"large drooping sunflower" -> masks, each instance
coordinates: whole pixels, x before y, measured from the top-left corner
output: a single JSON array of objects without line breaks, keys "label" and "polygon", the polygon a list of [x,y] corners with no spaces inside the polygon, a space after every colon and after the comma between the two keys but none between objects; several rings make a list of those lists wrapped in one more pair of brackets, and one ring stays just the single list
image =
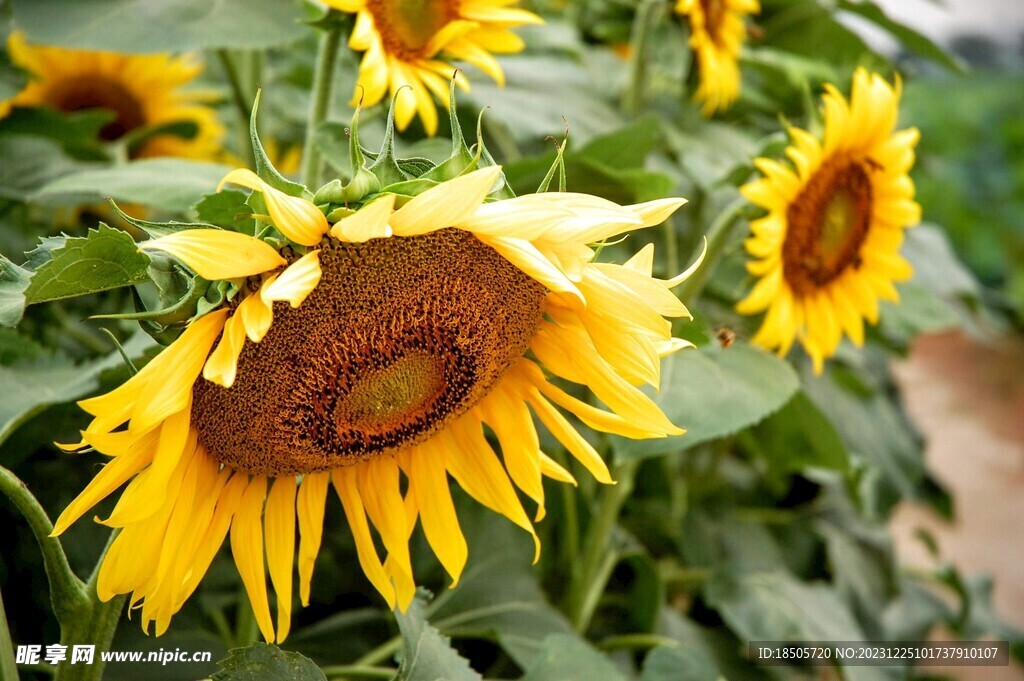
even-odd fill
[{"label": "large drooping sunflower", "polygon": [[[157,635],[196,588],[226,536],[264,638],[282,641],[289,632],[296,548],[300,598],[307,603],[329,488],[340,498],[365,574],[391,607],[407,608],[416,590],[408,543],[417,522],[453,583],[458,581],[469,553],[449,491],[449,475],[473,498],[537,537],[515,488],[535,503],[537,521],[545,514],[543,477],[574,483],[572,474],[541,450],[534,416],[599,482],[612,483],[606,464],[566,417],[566,411],[597,430],[639,439],[682,433],[638,386],[659,384],[660,358],[689,344],[672,336],[669,318],[689,315],[671,290],[695,268],[666,281],[652,277],[653,247],[647,247],[623,265],[596,262],[589,244],[661,222],[684,202],[671,198],[626,207],[581,193],[548,193],[484,202],[501,175],[494,165],[440,183],[411,199],[383,192],[332,225],[311,201],[282,193],[248,170],[234,170],[223,181],[258,191],[277,232],[265,240],[222,229],[188,229],[139,244],[144,251],[168,254],[206,280],[235,282],[240,294],[227,306],[196,318],[172,344],[115,391],[79,403],[94,418],[76,448],[91,446],[111,459],[55,523],[58,534],[123,484],[129,482],[105,524],[121,529],[99,571],[99,598],[128,592],[146,630],[154,621]],[[546,372],[591,388],[608,411],[576,399],[550,381]],[[276,627],[271,616],[265,571],[278,595]],[[487,428],[500,446],[500,458],[486,436]]]},{"label": "large drooping sunflower", "polygon": [[327,5],[356,15],[355,24],[348,43],[352,49],[363,53],[353,105],[361,100],[364,106],[371,106],[381,101],[389,91],[392,99],[396,98],[395,121],[399,130],[404,130],[417,112],[427,133],[432,136],[436,132],[438,120],[434,95],[447,107],[450,80],[455,77],[461,88],[468,90],[468,80],[448,62],[458,60],[473,64],[500,84],[504,84],[503,70],[493,55],[520,52],[524,46],[523,40],[509,29],[525,24],[542,23],[540,17],[526,10],[510,7],[518,0],[416,0],[412,2],[399,2],[395,0],[324,0]]},{"label": "large drooping sunflower", "polygon": [[768,310],[755,341],[784,355],[798,338],[820,372],[824,360],[834,354],[844,333],[859,347],[864,337],[863,319],[877,323],[879,300],[899,300],[893,284],[911,277],[912,266],[898,254],[906,228],[920,222],[921,208],[914,200],[915,188],[908,174],[913,165],[919,133],[915,128],[895,132],[900,94],[899,81],[894,88],[879,76],[860,69],[855,74],[849,102],[831,85],[823,97],[825,122],[823,140],[797,127],[789,130],[793,143],[786,151],[793,168],[762,157],[754,163],[764,176],[741,189],[746,198],[769,212],[755,222],[745,248],[754,257],[747,269],[760,279],[737,309],[746,315]]},{"label": "large drooping sunflower", "polygon": [[760,12],[760,0],[676,0],[676,12],[688,18],[691,29],[690,45],[698,65],[699,85],[694,98],[702,103],[704,115],[709,115],[729,107],[739,97],[741,78],[738,62],[746,34],[744,16]]},{"label": "large drooping sunflower", "polygon": [[212,97],[207,92],[183,89],[202,72],[201,65],[188,58],[165,55],[130,55],[29,45],[20,33],[12,33],[8,41],[8,51],[13,63],[29,72],[31,78],[25,88],[6,103],[6,107],[49,107],[66,113],[89,109],[105,109],[114,113],[115,117],[100,130],[103,141],[115,141],[134,131],[177,123],[192,123],[196,133],[191,138],[173,134],[157,134],[145,140],[132,154],[137,157],[171,156],[193,158],[212,158],[220,152],[223,129],[213,110],[203,103]]}]

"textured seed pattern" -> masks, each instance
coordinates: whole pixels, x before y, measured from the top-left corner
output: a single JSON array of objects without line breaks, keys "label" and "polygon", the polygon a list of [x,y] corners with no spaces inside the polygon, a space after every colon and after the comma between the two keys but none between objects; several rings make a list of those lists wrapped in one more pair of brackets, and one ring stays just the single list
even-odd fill
[{"label": "textured seed pattern", "polygon": [[297,310],[276,302],[273,327],[260,344],[246,343],[240,357],[236,382],[229,390],[199,378],[194,389],[193,417],[202,445],[226,466],[256,474],[274,475],[303,474],[355,463],[423,441],[477,403],[525,351],[541,319],[546,289],[469,233],[450,228],[422,236],[371,240],[361,245],[325,240],[321,252],[322,281]]}]

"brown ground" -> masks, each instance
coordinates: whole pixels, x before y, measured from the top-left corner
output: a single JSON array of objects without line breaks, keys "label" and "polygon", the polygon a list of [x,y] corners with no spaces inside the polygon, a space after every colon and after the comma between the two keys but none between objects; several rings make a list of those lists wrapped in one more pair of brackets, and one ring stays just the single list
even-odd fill
[{"label": "brown ground", "polygon": [[[895,367],[909,412],[928,441],[926,455],[931,472],[954,494],[957,521],[948,525],[920,507],[907,504],[898,509],[891,525],[900,560],[908,565],[929,566],[933,564],[926,550],[913,535],[915,528],[926,527],[936,536],[943,556],[968,573],[987,573],[995,578],[994,606],[1005,620],[1024,630],[1024,342],[1009,340],[980,344],[957,332],[920,338],[915,344],[909,360]],[[1017,668],[948,670],[948,674],[964,681],[1024,681],[1024,670]]]}]

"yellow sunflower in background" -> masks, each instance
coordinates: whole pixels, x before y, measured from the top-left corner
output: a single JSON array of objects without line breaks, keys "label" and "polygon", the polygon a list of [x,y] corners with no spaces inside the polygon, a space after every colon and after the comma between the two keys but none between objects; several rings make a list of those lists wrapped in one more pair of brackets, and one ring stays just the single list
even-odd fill
[{"label": "yellow sunflower in background", "polygon": [[691,29],[690,45],[694,53],[699,71],[699,85],[694,97],[703,104],[702,111],[706,116],[727,108],[739,97],[741,78],[738,62],[746,33],[744,16],[760,12],[760,0],[676,0],[676,12],[688,18]]},{"label": "yellow sunflower in background", "polygon": [[[638,386],[659,384],[660,358],[689,344],[672,336],[669,318],[689,315],[670,290],[695,268],[666,281],[652,277],[653,247],[647,247],[624,265],[595,262],[591,243],[662,222],[685,201],[666,199],[626,207],[581,193],[547,193],[484,203],[501,170],[490,166],[439,184],[397,207],[395,194],[383,194],[331,226],[314,203],[274,190],[249,170],[235,170],[223,179],[261,193],[273,225],[288,241],[281,250],[257,238],[226,230],[190,229],[140,244],[141,249],[166,253],[208,280],[234,280],[242,293],[228,306],[195,319],[178,339],[119,388],[79,404],[94,417],[76,448],[92,446],[111,460],[55,522],[57,535],[121,485],[130,481],[105,524],[121,529],[99,571],[99,598],[128,592],[146,630],[153,621],[159,635],[199,583],[226,536],[265,639],[282,641],[289,632],[296,547],[300,600],[307,604],[329,488],[340,498],[365,574],[391,607],[407,608],[416,591],[408,544],[417,522],[453,583],[458,581],[469,553],[449,491],[449,475],[476,500],[538,538],[515,488],[536,504],[535,520],[545,515],[543,476],[574,484],[573,475],[541,450],[534,416],[599,482],[612,483],[606,464],[566,418],[563,409],[597,430],[639,439],[682,433]],[[590,387],[608,411],[578,400],[549,381],[546,372]],[[270,612],[265,564],[277,596],[276,628]],[[487,427],[500,443],[500,458],[484,434]],[[386,555],[379,555],[374,530]]]},{"label": "yellow sunflower in background", "polygon": [[[434,95],[447,107],[450,80],[455,77],[461,88],[468,90],[468,80],[450,64],[448,60],[461,60],[476,66],[500,84],[504,85],[504,73],[493,55],[520,52],[524,46],[523,41],[509,29],[526,24],[541,23],[540,17],[526,10],[510,7],[518,0],[418,0],[414,2],[401,2],[397,0],[323,0],[326,4],[342,11],[356,14],[355,24],[348,43],[352,49],[363,53],[353,105],[361,99],[364,106],[371,106],[381,101],[389,91],[391,99],[398,97],[395,109],[395,121],[399,130],[404,130],[417,112],[427,133],[432,136],[436,132],[438,121]],[[399,94],[400,89],[408,85],[411,89]]]},{"label": "yellow sunflower in background", "polygon": [[793,168],[762,158],[754,162],[764,177],[747,184],[741,191],[751,201],[769,212],[755,222],[745,248],[754,257],[747,269],[760,279],[737,309],[746,315],[768,310],[755,342],[786,355],[795,338],[800,340],[820,373],[824,359],[834,355],[844,333],[859,347],[864,339],[863,319],[877,323],[879,300],[899,300],[893,283],[910,279],[913,268],[898,253],[907,227],[918,223],[922,215],[909,174],[919,133],[915,128],[896,132],[900,94],[899,80],[894,88],[879,76],[857,69],[849,102],[831,85],[823,97],[825,122],[823,140],[797,127],[789,130],[793,143],[786,151]]},{"label": "yellow sunflower in background", "polygon": [[29,72],[31,80],[22,91],[6,102],[6,107],[49,107],[66,113],[89,109],[107,109],[116,116],[100,130],[103,141],[115,141],[138,129],[183,122],[195,124],[196,131],[192,139],[170,134],[159,134],[145,140],[133,154],[137,157],[169,156],[206,159],[215,157],[219,152],[224,131],[213,110],[203,103],[212,98],[209,93],[182,89],[201,73],[202,66],[188,58],[165,55],[130,55],[29,45],[20,33],[12,33],[8,40],[8,51],[13,63]]}]

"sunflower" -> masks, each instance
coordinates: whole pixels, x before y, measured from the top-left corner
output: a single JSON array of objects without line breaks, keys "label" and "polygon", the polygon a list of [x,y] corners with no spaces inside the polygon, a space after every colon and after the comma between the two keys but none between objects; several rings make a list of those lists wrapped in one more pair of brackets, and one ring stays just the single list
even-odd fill
[{"label": "sunflower", "polygon": [[898,254],[906,228],[920,222],[921,208],[914,200],[915,188],[908,174],[915,160],[914,148],[920,136],[915,128],[895,132],[901,88],[898,79],[894,87],[878,76],[859,68],[855,74],[849,102],[831,85],[823,97],[825,122],[823,139],[795,127],[789,130],[793,143],[786,151],[793,168],[762,157],[754,163],[764,176],[744,186],[742,192],[751,201],[769,212],[751,224],[753,234],[746,242],[746,250],[754,257],[747,269],[760,279],[737,309],[746,315],[768,310],[755,341],[784,355],[798,337],[820,373],[824,359],[833,356],[844,334],[860,347],[864,337],[863,319],[876,324],[881,300],[898,301],[894,282],[905,281],[913,275],[911,265]]},{"label": "sunflower", "polygon": [[699,70],[699,86],[694,98],[703,103],[703,114],[709,115],[729,107],[739,96],[741,78],[738,61],[746,33],[743,16],[760,12],[760,0],[676,0],[676,13],[688,17],[691,29],[690,45],[695,55]]},{"label": "sunflower", "polygon": [[[417,112],[427,133],[432,136],[436,132],[438,121],[433,94],[447,106],[449,82],[454,76],[461,87],[468,90],[468,81],[446,59],[462,60],[476,66],[500,84],[504,85],[504,73],[493,55],[520,52],[525,44],[511,29],[524,24],[541,23],[540,17],[526,10],[508,7],[518,0],[417,0],[413,2],[400,2],[396,0],[324,0],[326,4],[342,11],[356,14],[355,24],[348,43],[352,49],[363,53],[353,105],[361,100],[363,105],[371,106],[381,101],[389,90],[392,99],[396,99],[395,120],[399,130],[404,130]],[[399,93],[406,86],[412,86],[408,92]]]},{"label": "sunflower", "polygon": [[[111,459],[55,523],[57,535],[121,485],[130,481],[105,524],[121,529],[99,569],[98,595],[103,600],[128,592],[147,632],[152,622],[158,635],[198,585],[226,536],[264,638],[281,641],[288,635],[296,562],[300,599],[306,605],[330,487],[341,501],[365,575],[391,607],[407,608],[416,591],[408,543],[417,522],[454,585],[469,553],[449,491],[449,475],[475,500],[503,515],[537,539],[532,523],[545,515],[544,477],[574,484],[574,475],[541,450],[534,417],[601,483],[612,483],[606,463],[566,418],[566,411],[597,430],[639,439],[682,434],[638,386],[659,384],[660,358],[689,344],[672,336],[669,318],[689,315],[670,290],[695,268],[666,281],[652,277],[653,247],[647,247],[623,265],[596,262],[589,244],[661,222],[685,201],[666,199],[624,207],[589,195],[551,192],[485,203],[501,172],[493,165],[437,184],[411,199],[383,192],[331,225],[315,204],[273,188],[249,170],[234,170],[223,181],[258,191],[277,232],[266,240],[222,229],[188,229],[139,244],[142,250],[169,255],[204,279],[237,283],[239,294],[229,305],[196,318],[174,342],[116,390],[79,403],[94,418],[73,450],[90,445]],[[608,411],[577,399],[550,381],[547,373],[590,387]],[[265,564],[277,596],[276,627],[270,612]],[[537,507],[533,520],[526,514],[516,487]],[[486,436],[485,427],[495,435],[501,457]]]},{"label": "sunflower", "polygon": [[194,158],[213,158],[220,150],[223,129],[213,110],[202,103],[210,98],[208,93],[181,89],[200,74],[202,67],[189,58],[164,55],[129,55],[29,45],[20,33],[15,32],[8,38],[8,49],[12,62],[30,73],[30,80],[23,90],[6,102],[6,107],[49,107],[66,113],[89,109],[106,109],[115,115],[101,130],[99,135],[103,141],[115,141],[139,129],[160,127],[176,123],[194,123],[196,133],[190,138],[169,134],[157,134],[145,140],[132,154],[137,157],[172,156]]}]

